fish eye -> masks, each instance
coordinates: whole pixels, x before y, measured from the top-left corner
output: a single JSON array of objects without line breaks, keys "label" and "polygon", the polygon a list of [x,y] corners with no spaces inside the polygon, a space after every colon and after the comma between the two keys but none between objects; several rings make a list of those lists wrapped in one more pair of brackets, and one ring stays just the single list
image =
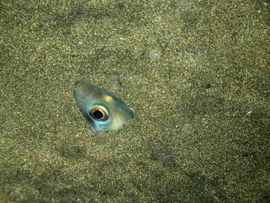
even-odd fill
[{"label": "fish eye", "polygon": [[93,105],[89,111],[89,113],[91,116],[92,117],[97,120],[102,120],[104,121],[108,119],[109,115],[109,113],[106,107],[101,105],[94,105],[94,107]]}]

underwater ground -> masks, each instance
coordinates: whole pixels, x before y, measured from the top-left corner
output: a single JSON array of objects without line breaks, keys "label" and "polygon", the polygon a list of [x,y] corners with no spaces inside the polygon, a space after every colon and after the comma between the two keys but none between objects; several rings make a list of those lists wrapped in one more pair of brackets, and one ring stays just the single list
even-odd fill
[{"label": "underwater ground", "polygon": [[[120,202],[218,202],[222,201],[231,202],[245,201],[270,202],[270,2],[266,0],[231,0],[225,1],[205,0],[93,1],[81,0],[43,1],[1,0],[0,5],[0,142],[0,202]],[[125,128],[115,132],[105,132],[93,135],[73,99],[74,82],[82,79],[87,80],[120,96],[135,112],[136,116]]]}]

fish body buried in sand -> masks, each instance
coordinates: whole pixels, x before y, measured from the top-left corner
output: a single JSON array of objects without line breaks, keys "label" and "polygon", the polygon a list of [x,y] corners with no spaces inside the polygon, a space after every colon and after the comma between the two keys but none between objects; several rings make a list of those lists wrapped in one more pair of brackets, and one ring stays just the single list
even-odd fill
[{"label": "fish body buried in sand", "polygon": [[108,130],[111,131],[117,130],[123,127],[128,121],[130,119],[134,117],[134,113],[121,99],[117,97],[112,93],[92,84],[88,81],[77,81],[75,84],[74,96],[77,104],[80,110],[89,124],[91,131],[95,133]]}]

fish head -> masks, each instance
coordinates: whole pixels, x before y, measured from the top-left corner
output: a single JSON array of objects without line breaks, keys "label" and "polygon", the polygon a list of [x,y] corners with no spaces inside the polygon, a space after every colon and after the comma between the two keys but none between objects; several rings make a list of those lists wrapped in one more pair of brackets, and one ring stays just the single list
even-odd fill
[{"label": "fish head", "polygon": [[95,133],[100,131],[111,130],[109,131],[117,130],[121,128],[126,124],[128,120],[134,117],[134,112],[119,98],[112,93],[95,85],[92,84],[88,81],[76,81],[75,86],[74,94],[75,100],[80,110],[89,124],[91,131]]}]

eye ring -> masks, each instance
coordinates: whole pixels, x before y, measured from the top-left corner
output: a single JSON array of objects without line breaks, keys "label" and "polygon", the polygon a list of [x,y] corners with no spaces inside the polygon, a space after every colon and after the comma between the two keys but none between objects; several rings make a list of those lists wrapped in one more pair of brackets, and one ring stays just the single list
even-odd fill
[{"label": "eye ring", "polygon": [[97,104],[99,105],[95,105],[90,108],[89,113],[92,118],[96,120],[99,120],[103,121],[107,120],[109,116],[109,112],[108,110],[105,106],[101,105]]}]

